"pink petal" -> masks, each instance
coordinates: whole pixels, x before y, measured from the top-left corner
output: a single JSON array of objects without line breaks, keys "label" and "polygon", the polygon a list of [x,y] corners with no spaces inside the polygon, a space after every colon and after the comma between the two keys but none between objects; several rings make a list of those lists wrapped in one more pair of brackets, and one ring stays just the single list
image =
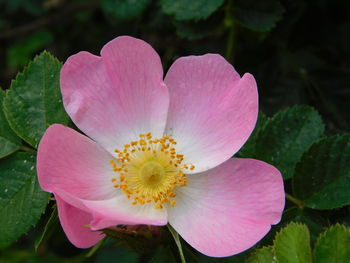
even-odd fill
[{"label": "pink petal", "polygon": [[37,169],[40,186],[44,190],[50,192],[54,192],[58,190],[63,190],[79,198],[94,200],[99,200],[109,198],[116,195],[116,191],[111,180],[115,175],[109,162],[112,158],[110,154],[92,140],[70,128],[58,124],[54,124],[47,129],[39,145],[37,159]]},{"label": "pink petal", "polygon": [[177,205],[172,209],[168,209],[169,222],[182,237],[193,247],[208,256],[223,257],[239,253],[251,247],[259,241],[270,229],[270,224],[277,224],[280,220],[284,205],[284,193],[283,182],[280,172],[274,167],[264,162],[252,159],[239,159],[235,158],[227,161],[221,165],[204,173],[188,176],[188,187],[178,188]]},{"label": "pink petal", "polygon": [[89,223],[92,230],[96,230],[122,224],[127,225],[145,224],[152,225],[165,225],[167,222],[167,211],[165,210],[154,209],[154,205],[132,205],[131,201],[122,193],[118,191],[116,196],[110,199],[102,200],[88,200],[79,198],[62,190],[58,190],[54,193],[60,196],[63,200],[71,205],[80,209],[92,215],[92,221]]},{"label": "pink petal", "polygon": [[63,229],[67,237],[72,244],[79,248],[87,248],[92,246],[96,244],[100,240],[105,237],[101,232],[93,231],[89,228],[84,226],[89,224],[93,217],[90,214],[83,211],[70,205],[64,201],[57,195],[55,196],[57,203],[59,218]]},{"label": "pink petal", "polygon": [[102,145],[106,149],[111,152],[116,148],[122,148],[124,144],[136,139],[140,133],[152,132],[155,137],[162,136],[165,126],[169,101],[168,91],[162,80],[163,74],[160,58],[150,45],[143,41],[130,37],[118,37],[105,45],[101,51],[102,57],[95,56],[87,52],[81,52],[70,57],[63,66],[60,80],[65,108],[76,125],[90,137]]},{"label": "pink petal", "polygon": [[195,172],[200,172],[215,167],[229,158],[238,151],[248,138],[256,123],[258,111],[258,97],[256,83],[253,76],[247,73],[241,78],[230,64],[219,55],[209,54],[202,56],[191,56],[178,59],[171,67],[166,75],[165,82],[169,89],[170,99],[169,113],[166,130],[166,134],[171,134],[177,142],[177,151],[183,153],[185,157],[185,162],[193,163],[196,167]]},{"label": "pink petal", "polygon": [[132,205],[131,201],[127,199],[125,195],[120,195],[116,197],[108,200],[94,201],[84,201],[84,205],[89,209],[93,211],[94,219],[91,223],[91,229],[101,229],[119,224],[135,225],[139,224],[154,225],[167,225],[167,211],[164,209],[155,209],[154,204],[136,205]]},{"label": "pink petal", "polygon": [[62,125],[56,124],[49,127],[42,139],[39,145],[37,161],[37,166],[39,182],[41,186],[45,191],[52,192],[59,196],[69,206],[89,214],[91,219],[89,223],[94,230],[116,225],[119,224],[146,224],[163,225],[167,223],[167,215],[165,210],[157,210],[149,206],[133,206],[123,193],[118,189],[114,188],[111,180],[115,175],[109,162],[111,155],[101,147],[93,141],[77,132]]}]

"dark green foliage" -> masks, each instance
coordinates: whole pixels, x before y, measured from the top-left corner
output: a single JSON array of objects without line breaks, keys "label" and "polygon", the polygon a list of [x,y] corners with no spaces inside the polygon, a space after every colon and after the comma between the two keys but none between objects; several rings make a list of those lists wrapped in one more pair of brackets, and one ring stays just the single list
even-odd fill
[{"label": "dark green foliage", "polygon": [[0,89],[0,158],[4,157],[16,151],[20,148],[21,140],[11,129],[8,124],[3,112],[2,104],[4,97],[5,93]]},{"label": "dark green foliage", "polygon": [[27,232],[29,228],[35,225],[43,212],[48,202],[49,194],[42,191],[39,186],[36,174],[35,161],[35,156],[27,153],[17,153],[9,157],[0,160],[0,216],[0,247],[5,246],[18,239],[22,234]]},{"label": "dark green foliage", "polygon": [[176,263],[176,260],[172,251],[169,247],[160,246],[155,252],[151,259],[150,259],[148,263]]},{"label": "dark green foliage", "polygon": [[207,18],[209,16],[219,8],[223,4],[224,0],[198,0],[194,1],[188,0],[179,0],[175,1],[171,0],[160,0],[161,5],[163,10],[166,14],[173,15],[175,16],[176,20],[195,20]]},{"label": "dark green foliage", "polygon": [[152,0],[101,0],[101,4],[104,11],[108,14],[113,16],[117,19],[122,20],[130,20],[139,17],[147,7],[151,1]]},{"label": "dark green foliage", "polygon": [[319,211],[315,211],[310,209],[304,209],[297,207],[292,207],[290,208],[285,210],[283,215],[282,220],[283,223],[279,224],[280,227],[285,226],[289,223],[292,222],[296,222],[305,224],[309,229],[310,233],[310,238],[312,242],[315,242],[320,233],[323,232],[326,226],[330,226],[328,220],[324,217],[322,215]]},{"label": "dark green foliage", "polygon": [[271,246],[267,247],[264,247],[255,251],[246,261],[245,263],[269,263],[273,262],[274,258],[274,248]]},{"label": "dark green foliage", "polygon": [[313,145],[303,156],[296,168],[295,176],[293,180],[293,187],[296,197],[304,201],[305,205],[312,208],[321,209],[331,209],[344,206],[350,202],[350,152],[350,134],[346,134],[329,137],[321,140]]},{"label": "dark green foliage", "polygon": [[38,251],[39,247],[43,244],[44,241],[52,235],[53,231],[53,230],[58,223],[58,212],[56,204],[43,230],[41,235],[35,241],[35,251]]},{"label": "dark green foliage", "polygon": [[51,43],[52,43],[53,39],[52,33],[46,30],[42,30],[37,32],[36,33],[25,38],[18,43],[10,47],[7,52],[7,63],[10,68],[15,68],[24,67],[31,58],[39,51],[43,49]]},{"label": "dark green foliage", "polygon": [[264,126],[258,134],[255,145],[255,157],[258,159],[263,160],[274,165],[279,168],[285,180],[286,179],[291,178],[294,172],[294,168],[305,150],[315,141],[323,135],[324,131],[324,125],[318,113],[313,109],[307,106],[295,106],[295,107],[282,111],[278,113],[266,122]]},{"label": "dark green foliage", "polygon": [[12,83],[11,88],[7,93],[4,102],[4,108],[7,119],[11,127],[22,139],[36,148],[45,130],[53,123],[62,123],[64,124],[68,122],[68,117],[63,108],[62,101],[62,96],[59,87],[59,75],[61,63],[47,52],[44,52],[35,58],[22,73],[21,72]]},{"label": "dark green foliage", "polygon": [[256,143],[258,136],[265,124],[267,120],[267,116],[262,112],[260,110],[258,117],[257,122],[254,129],[252,133],[247,141],[239,151],[237,154],[237,157],[254,157],[255,155]]},{"label": "dark green foliage", "polygon": [[94,263],[109,263],[114,260],[118,262],[132,263],[136,263],[140,262],[140,260],[141,256],[139,254],[132,252],[129,250],[121,246],[117,247],[110,244],[114,244],[114,242],[109,241],[107,245],[110,247],[106,246],[105,248],[100,249],[98,255],[96,255]]},{"label": "dark green foliage", "polygon": [[261,31],[268,31],[275,27],[277,22],[281,20],[284,12],[284,9],[279,0],[267,0],[263,1],[245,0],[234,1],[234,16],[235,20],[243,26],[248,28],[252,30]]}]

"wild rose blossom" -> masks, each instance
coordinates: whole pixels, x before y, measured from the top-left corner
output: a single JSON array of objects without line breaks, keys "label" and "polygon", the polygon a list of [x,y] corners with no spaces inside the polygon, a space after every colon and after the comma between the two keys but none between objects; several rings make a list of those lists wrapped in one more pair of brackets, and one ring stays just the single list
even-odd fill
[{"label": "wild rose blossom", "polygon": [[249,248],[261,239],[270,229],[271,225],[279,222],[284,205],[284,189],[280,172],[274,167],[261,161],[250,159],[231,158],[247,140],[256,123],[258,111],[258,97],[256,83],[252,75],[246,72],[242,78],[226,60],[217,54],[183,57],[176,60],[169,70],[164,80],[160,58],[150,45],[141,40],[125,36],[112,40],[103,47],[100,57],[82,51],[68,58],[61,71],[60,83],[65,109],[77,127],[89,137],[57,123],[48,128],[39,145],[37,163],[38,176],[41,187],[46,191],[53,193],[57,201],[60,222],[69,240],[77,247],[86,248],[94,245],[105,236],[99,230],[120,224],[127,225],[145,224],[150,225],[164,225],[168,223],[193,247],[206,255],[219,257],[233,255]]}]

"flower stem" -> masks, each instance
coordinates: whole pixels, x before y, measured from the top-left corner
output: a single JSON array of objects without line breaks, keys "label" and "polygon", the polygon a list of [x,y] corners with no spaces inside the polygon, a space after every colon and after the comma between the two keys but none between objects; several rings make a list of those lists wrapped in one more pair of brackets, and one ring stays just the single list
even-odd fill
[{"label": "flower stem", "polygon": [[181,263],[186,263],[186,262],[183,252],[180,239],[178,234],[172,226],[168,224],[167,226],[170,232],[173,237],[178,248],[181,260]]},{"label": "flower stem", "polygon": [[304,207],[304,203],[300,200],[287,193],[285,193],[286,199],[297,205],[300,209],[303,209]]}]

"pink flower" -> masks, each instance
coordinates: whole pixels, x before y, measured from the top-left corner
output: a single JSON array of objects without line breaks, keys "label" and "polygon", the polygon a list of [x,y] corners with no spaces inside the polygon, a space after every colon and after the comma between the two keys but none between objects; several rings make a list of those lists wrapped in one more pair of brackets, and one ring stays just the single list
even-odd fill
[{"label": "pink flower", "polygon": [[193,247],[206,255],[222,257],[242,252],[257,243],[270,229],[271,225],[279,223],[284,205],[284,195],[283,182],[279,171],[269,164],[253,159],[230,158],[245,143],[255,126],[258,110],[258,97],[256,83],[252,75],[247,73],[241,77],[225,59],[215,54],[179,58],[170,68],[164,80],[161,61],[156,52],[146,42],[131,37],[123,36],[112,40],[104,46],[99,57],[84,51],[71,56],[62,67],[60,82],[65,109],[78,128],[85,133],[88,137],[58,123],[48,128],[39,145],[37,163],[38,177],[42,189],[55,195],[61,224],[69,240],[77,247],[84,248],[92,246],[104,237],[98,230],[120,224],[129,225],[141,224],[164,225],[168,223]]}]

